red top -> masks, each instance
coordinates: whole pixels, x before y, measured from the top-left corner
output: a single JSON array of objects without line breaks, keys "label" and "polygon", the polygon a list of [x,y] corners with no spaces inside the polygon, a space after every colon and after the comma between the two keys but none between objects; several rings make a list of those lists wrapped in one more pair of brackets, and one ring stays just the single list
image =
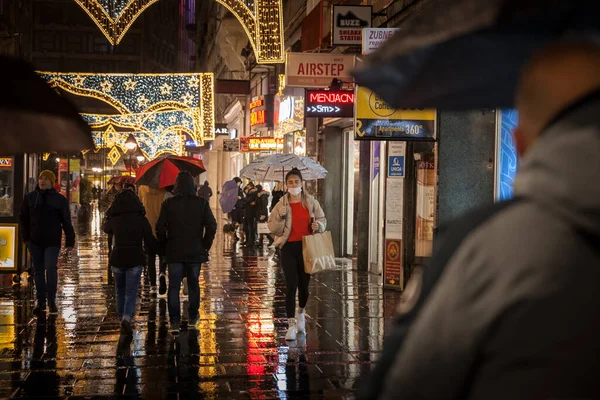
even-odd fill
[{"label": "red top", "polygon": [[288,242],[297,242],[302,241],[303,236],[307,236],[312,234],[310,227],[310,215],[307,209],[303,205],[301,201],[297,203],[289,203],[291,208],[292,214],[292,224],[291,233]]}]

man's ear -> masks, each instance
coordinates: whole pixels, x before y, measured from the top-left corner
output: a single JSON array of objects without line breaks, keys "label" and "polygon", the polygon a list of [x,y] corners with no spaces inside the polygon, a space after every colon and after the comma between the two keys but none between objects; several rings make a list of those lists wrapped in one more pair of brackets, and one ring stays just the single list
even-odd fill
[{"label": "man's ear", "polygon": [[515,143],[518,156],[521,158],[523,157],[527,149],[526,137],[520,125],[515,128],[513,132],[513,136]]}]

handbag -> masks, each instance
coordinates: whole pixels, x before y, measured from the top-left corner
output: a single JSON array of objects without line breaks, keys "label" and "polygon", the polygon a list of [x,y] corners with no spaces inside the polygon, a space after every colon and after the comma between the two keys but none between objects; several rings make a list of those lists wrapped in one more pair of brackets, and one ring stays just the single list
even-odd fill
[{"label": "handbag", "polygon": [[331,232],[327,231],[326,232],[312,235],[304,236],[302,240],[303,247],[302,251],[304,260],[304,269],[307,274],[312,274],[323,271],[337,269],[335,261],[335,254],[331,234]]},{"label": "handbag", "polygon": [[257,233],[260,234],[269,234],[271,233],[268,227],[268,223],[264,222],[265,223],[258,223],[257,226]]}]

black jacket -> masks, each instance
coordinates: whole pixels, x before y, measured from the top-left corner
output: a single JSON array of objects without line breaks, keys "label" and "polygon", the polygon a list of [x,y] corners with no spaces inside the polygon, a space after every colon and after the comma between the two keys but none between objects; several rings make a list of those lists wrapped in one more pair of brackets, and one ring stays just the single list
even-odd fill
[{"label": "black jacket", "polygon": [[238,195],[239,199],[238,199],[234,208],[234,209],[243,210],[243,209],[245,205],[245,196],[244,191],[240,188],[238,188]]},{"label": "black jacket", "polygon": [[[141,202],[135,193],[128,190],[119,193],[114,199],[113,203],[107,212],[107,217],[103,228],[105,233],[112,235],[114,243],[110,257],[110,265],[119,268],[130,268],[141,265],[146,265],[146,251],[151,252],[155,252],[157,247],[157,243],[152,233],[151,227],[145,215],[145,210]],[[142,244],[142,242],[146,246],[145,250]]]},{"label": "black jacket", "polygon": [[217,224],[208,202],[204,199],[196,196],[193,179],[189,176],[184,179],[178,177],[174,190],[175,196],[166,200],[162,205],[160,215],[156,227],[156,232],[159,242],[160,252],[166,255],[166,263],[202,263],[208,261],[208,253],[212,245],[217,229]]},{"label": "black jacket", "polygon": [[198,190],[198,196],[207,200],[208,201],[210,201],[210,199],[213,195],[213,192],[211,188],[207,185],[202,185]]},{"label": "black jacket", "polygon": [[273,211],[274,208],[282,197],[284,196],[285,192],[283,191],[273,191],[272,194],[272,198],[270,210]]},{"label": "black jacket", "polygon": [[261,217],[265,217],[261,222],[267,222],[269,214],[268,209],[269,199],[270,193],[264,190],[257,194],[256,211],[256,218],[259,222]]},{"label": "black jacket", "polygon": [[257,192],[256,188],[252,188],[246,193],[245,204],[244,211],[245,209],[245,217],[252,219],[256,217],[257,213],[257,205],[256,207],[257,199]]},{"label": "black jacket", "polygon": [[71,219],[67,199],[53,188],[41,191],[38,187],[36,190],[27,194],[22,203],[20,217],[20,227],[24,241],[32,243],[42,247],[61,247],[62,230],[66,235],[65,242],[67,247],[73,247],[75,242],[75,234]]}]

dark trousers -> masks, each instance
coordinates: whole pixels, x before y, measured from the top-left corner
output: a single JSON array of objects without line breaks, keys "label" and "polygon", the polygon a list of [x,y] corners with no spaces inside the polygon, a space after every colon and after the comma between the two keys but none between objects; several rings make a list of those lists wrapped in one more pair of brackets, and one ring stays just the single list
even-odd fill
[{"label": "dark trousers", "polygon": [[281,251],[281,262],[286,282],[286,312],[288,318],[295,318],[295,308],[296,292],[298,292],[298,304],[300,308],[305,308],[309,295],[310,274],[304,273],[304,261],[302,251],[302,242],[288,242],[283,247]]},{"label": "dark trousers", "polygon": [[34,277],[35,281],[37,300],[39,305],[46,306],[46,299],[50,302],[55,302],[57,289],[57,264],[60,251],[60,247],[42,247],[29,242],[27,246],[31,254],[35,273]]},{"label": "dark trousers", "polygon": [[188,311],[190,319],[197,319],[199,315],[200,298],[199,277],[201,267],[201,263],[168,263],[169,284],[168,291],[168,300],[169,318],[172,323],[179,323],[181,315],[179,292],[183,278],[187,276],[188,288]]},{"label": "dark trousers", "polygon": [[244,223],[244,230],[246,237],[246,243],[249,245],[253,245],[256,241],[256,221],[254,217],[246,217]]},{"label": "dark trousers", "polygon": [[[148,278],[151,286],[156,286],[157,282],[157,277],[156,264],[157,254],[152,252],[147,252],[148,263],[147,264]],[[165,274],[166,272],[167,266],[162,257],[158,256],[159,274]]]}]

